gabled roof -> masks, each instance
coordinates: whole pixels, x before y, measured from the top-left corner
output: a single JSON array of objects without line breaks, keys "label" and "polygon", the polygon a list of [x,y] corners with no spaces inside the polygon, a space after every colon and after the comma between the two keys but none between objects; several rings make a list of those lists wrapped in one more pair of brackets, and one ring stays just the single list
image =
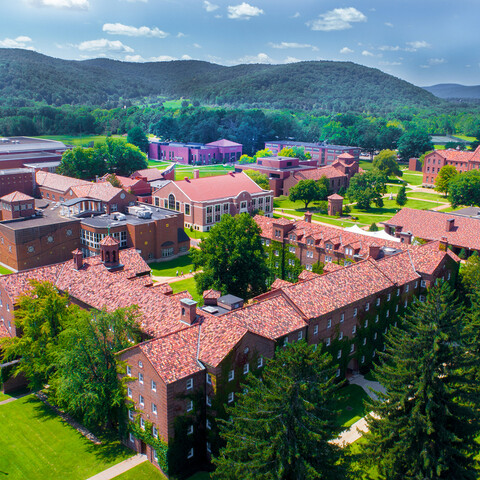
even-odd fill
[{"label": "gabled roof", "polygon": [[[448,161],[452,161],[464,163],[473,162],[480,162],[480,146],[474,151],[463,151],[451,149],[443,150],[436,150],[431,154],[435,154],[439,155]],[[428,154],[426,158],[428,158]]]},{"label": "gabled roof", "polygon": [[37,186],[46,188],[64,193],[70,188],[74,186],[84,185],[88,185],[91,183],[84,180],[78,179],[44,171],[40,170],[35,173],[35,178]]},{"label": "gabled roof", "polygon": [[206,177],[195,179],[185,180],[173,182],[191,201],[208,201],[223,198],[229,198],[238,196],[241,192],[246,191],[251,194],[255,194],[265,192],[266,195],[269,191],[261,188],[249,177],[244,173],[230,173],[225,175]]},{"label": "gabled roof", "polygon": [[345,174],[333,166],[325,166],[319,168],[304,170],[297,171],[293,173],[293,177],[299,179],[308,179],[319,180],[324,176],[329,179],[334,178],[342,178],[347,176]]},{"label": "gabled roof", "polygon": [[243,145],[226,139],[222,139],[217,141],[208,143],[205,145],[212,146],[226,147],[233,146],[241,146]]},{"label": "gabled roof", "polygon": [[150,182],[163,179],[163,171],[160,170],[156,168],[148,168],[146,169],[138,170],[131,175],[131,178],[140,177],[145,177],[147,180],[147,182]]},{"label": "gabled roof", "polygon": [[34,198],[28,195],[18,191],[15,191],[2,197],[1,196],[0,200],[11,203],[9,202],[25,201],[34,200]]},{"label": "gabled roof", "polygon": [[101,240],[99,244],[105,246],[114,246],[119,245],[119,241],[110,235],[107,235]]},{"label": "gabled roof", "polygon": [[[103,182],[101,183],[90,183],[81,185],[73,186],[72,189],[76,197],[83,198],[89,198],[109,202],[119,194],[125,190],[113,186],[108,182]],[[127,195],[131,195],[126,192],[125,193]]]},{"label": "gabled roof", "polygon": [[278,278],[272,283],[271,288],[272,290],[287,286],[292,285],[292,282],[289,282],[285,280]]}]

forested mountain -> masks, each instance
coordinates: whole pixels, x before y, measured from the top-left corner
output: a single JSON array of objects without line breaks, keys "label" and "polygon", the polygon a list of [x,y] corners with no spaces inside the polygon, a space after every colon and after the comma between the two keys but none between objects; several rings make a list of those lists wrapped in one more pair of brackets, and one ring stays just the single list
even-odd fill
[{"label": "forested mountain", "polygon": [[468,86],[457,84],[438,84],[432,86],[422,87],[427,91],[442,99],[480,99],[480,85],[472,86]]},{"label": "forested mountain", "polygon": [[145,63],[132,63],[103,59],[80,61],[60,60],[27,50],[15,49],[0,49],[0,101],[5,105],[22,106],[34,101],[56,105],[69,104],[105,106],[120,99],[133,99],[148,96],[159,96],[175,98],[184,97],[206,104],[226,105],[238,107],[257,107],[335,112],[374,112],[385,113],[400,107],[428,108],[441,105],[442,101],[423,89],[378,70],[347,62],[315,61],[281,65],[240,65],[229,67],[198,61],[180,61]]}]

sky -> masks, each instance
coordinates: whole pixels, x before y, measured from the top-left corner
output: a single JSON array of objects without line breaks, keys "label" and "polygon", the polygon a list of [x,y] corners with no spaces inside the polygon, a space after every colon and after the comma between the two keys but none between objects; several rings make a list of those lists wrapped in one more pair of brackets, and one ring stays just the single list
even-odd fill
[{"label": "sky", "polygon": [[310,60],[348,61],[376,68],[420,86],[442,83],[480,84],[480,37],[478,26],[480,15],[480,0],[231,0],[0,0],[0,47],[30,49],[53,57],[75,60],[102,57],[134,62],[182,60],[201,60],[229,66],[244,63],[264,63],[279,64]]}]

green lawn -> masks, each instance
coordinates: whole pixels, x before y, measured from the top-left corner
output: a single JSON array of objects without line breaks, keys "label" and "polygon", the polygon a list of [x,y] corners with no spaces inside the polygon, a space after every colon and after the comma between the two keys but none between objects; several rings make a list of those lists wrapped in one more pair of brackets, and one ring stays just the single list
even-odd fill
[{"label": "green lawn", "polygon": [[335,407],[339,412],[337,418],[337,423],[345,428],[349,427],[354,423],[362,418],[367,413],[364,406],[364,400],[368,399],[368,396],[364,390],[359,385],[348,385],[341,388],[338,392],[342,398],[336,402]]},{"label": "green lawn", "polygon": [[190,255],[184,255],[174,259],[163,262],[158,262],[150,263],[149,265],[152,270],[152,274],[156,276],[162,276],[169,277],[176,276],[177,272],[180,274],[183,270],[184,275],[194,270]]},{"label": "green lawn", "polygon": [[376,466],[370,467],[366,472],[362,474],[362,470],[358,464],[355,460],[355,456],[360,454],[360,445],[366,441],[362,438],[359,438],[358,440],[347,447],[349,452],[354,458],[352,466],[352,471],[355,472],[355,478],[359,480],[378,480],[380,479],[378,471]]},{"label": "green lawn", "polygon": [[147,461],[139,465],[118,476],[114,477],[114,480],[166,480],[167,478],[156,468],[148,461]]},{"label": "green lawn", "polygon": [[195,280],[192,276],[191,278],[186,279],[170,283],[174,294],[183,291],[187,290],[192,296],[194,300],[198,302],[199,304],[203,304],[203,300],[202,296],[197,293]]},{"label": "green lawn", "polygon": [[360,160],[359,163],[359,167],[366,171],[374,169],[373,168],[373,162],[369,160]]},{"label": "green lawn", "polygon": [[13,273],[13,271],[1,265],[0,266],[0,275],[3,275]]},{"label": "green lawn", "polygon": [[448,199],[442,195],[437,193],[433,193],[432,189],[432,193],[420,192],[411,191],[407,192],[407,197],[417,198],[419,199],[430,200],[443,203],[448,203]]},{"label": "green lawn", "polygon": [[47,407],[32,394],[13,402],[0,406],[0,471],[11,480],[52,480],[68,478],[70,480],[84,480],[130,457],[133,453],[118,442],[106,441],[101,445],[95,445],[58,417],[51,409]]},{"label": "green lawn", "polygon": [[417,172],[403,171],[403,175],[400,178],[405,181],[409,184],[414,185],[421,185],[423,182],[423,174],[419,172]]},{"label": "green lawn", "polygon": [[235,169],[230,165],[225,166],[225,167],[221,164],[217,165],[207,165],[203,166],[183,165],[177,165],[175,168],[175,180],[182,180],[186,177],[193,178],[193,170],[198,169],[201,178],[211,176],[223,175]]},{"label": "green lawn", "polygon": [[457,134],[452,136],[456,137],[454,138],[459,138],[459,139],[471,142],[475,141],[476,139],[475,137],[463,135]]},{"label": "green lawn", "polygon": [[190,230],[189,228],[185,228],[184,230],[187,235],[191,238],[196,239],[200,239],[204,238],[208,236],[210,232],[205,232],[194,230]]},{"label": "green lawn", "polygon": [[7,394],[1,393],[0,391],[0,402],[8,399],[12,397],[11,396]]},{"label": "green lawn", "polygon": [[162,161],[154,160],[149,159],[148,162],[147,161],[149,167],[164,168],[169,167],[167,166],[171,165],[171,162]]},{"label": "green lawn", "polygon": [[[46,136],[41,136],[36,138],[42,138],[60,141],[66,144],[79,146],[83,146],[93,141],[96,144],[102,144],[106,142],[107,136],[103,135],[77,135],[79,136],[71,135],[48,135]],[[112,138],[122,138],[126,140],[126,137],[119,135],[112,135]]]}]

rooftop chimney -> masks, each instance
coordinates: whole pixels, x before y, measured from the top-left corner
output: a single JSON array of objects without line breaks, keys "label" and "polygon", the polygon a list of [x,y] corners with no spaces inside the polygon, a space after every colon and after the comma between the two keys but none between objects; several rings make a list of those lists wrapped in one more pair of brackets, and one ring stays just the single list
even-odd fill
[{"label": "rooftop chimney", "polygon": [[455,219],[453,218],[451,218],[446,220],[446,231],[448,232],[453,231],[453,230],[455,226]]},{"label": "rooftop chimney", "polygon": [[369,245],[369,257],[374,258],[372,259],[377,260],[380,256],[381,247],[378,245],[374,243],[373,243]]},{"label": "rooftop chimney", "polygon": [[310,223],[311,223],[312,215],[312,213],[308,211],[306,212],[305,213],[304,218],[305,222]]},{"label": "rooftop chimney", "polygon": [[193,178],[196,179],[200,178],[200,173],[199,169],[194,169],[193,172]]},{"label": "rooftop chimney", "polygon": [[180,320],[190,325],[194,324],[197,316],[196,312],[197,302],[189,298],[184,298],[180,300],[181,308],[181,315]]},{"label": "rooftop chimney", "polygon": [[83,264],[83,255],[82,251],[77,248],[77,249],[72,252],[73,256],[73,261],[74,267],[76,270],[80,270],[82,268]]}]

